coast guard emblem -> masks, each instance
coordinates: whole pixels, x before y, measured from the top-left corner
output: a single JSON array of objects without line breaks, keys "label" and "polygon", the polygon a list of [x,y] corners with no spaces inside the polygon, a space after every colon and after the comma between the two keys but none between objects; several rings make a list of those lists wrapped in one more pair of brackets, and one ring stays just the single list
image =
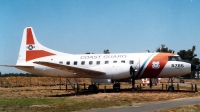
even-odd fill
[{"label": "coast guard emblem", "polygon": [[152,68],[155,69],[159,69],[160,67],[160,62],[158,61],[153,61],[152,64]]}]

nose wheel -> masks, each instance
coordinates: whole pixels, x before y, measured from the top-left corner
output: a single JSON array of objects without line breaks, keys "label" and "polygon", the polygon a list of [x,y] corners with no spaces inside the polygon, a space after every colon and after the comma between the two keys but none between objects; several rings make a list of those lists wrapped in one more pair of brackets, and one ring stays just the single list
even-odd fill
[{"label": "nose wheel", "polygon": [[113,90],[116,91],[120,91],[120,83],[115,83],[113,86]]},{"label": "nose wheel", "polygon": [[174,91],[174,87],[175,86],[171,85],[168,87],[168,91]]},{"label": "nose wheel", "polygon": [[174,82],[174,77],[171,78],[170,77],[168,82],[172,81],[171,82],[171,84],[168,88],[168,91],[174,91],[173,80]]}]

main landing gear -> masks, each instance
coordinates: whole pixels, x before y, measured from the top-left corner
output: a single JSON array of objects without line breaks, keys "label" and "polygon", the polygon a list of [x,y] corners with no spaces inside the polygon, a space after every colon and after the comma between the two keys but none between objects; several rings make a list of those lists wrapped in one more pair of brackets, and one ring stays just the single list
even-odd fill
[{"label": "main landing gear", "polygon": [[[130,66],[130,73],[132,81],[132,89],[134,92],[135,88],[135,78],[134,73],[135,75],[135,68],[134,70],[132,66]],[[95,92],[99,89],[98,88],[95,84],[91,84],[90,86],[89,84],[88,91],[91,92]],[[120,91],[120,83],[119,82],[115,82],[117,83],[113,84],[113,90],[116,91]]]},{"label": "main landing gear", "polygon": [[90,85],[89,84],[88,91],[91,92],[96,92],[98,89],[98,87],[94,84]]},{"label": "main landing gear", "polygon": [[[88,90],[90,92],[96,92],[98,90],[98,86],[97,88],[96,84],[91,84],[93,85],[89,85]],[[113,90],[116,91],[120,91],[120,83],[117,83],[113,84]]]}]

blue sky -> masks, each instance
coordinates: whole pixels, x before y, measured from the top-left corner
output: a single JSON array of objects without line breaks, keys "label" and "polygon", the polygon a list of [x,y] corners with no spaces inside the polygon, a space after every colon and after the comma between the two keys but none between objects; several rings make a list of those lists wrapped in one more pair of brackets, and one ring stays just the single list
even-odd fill
[{"label": "blue sky", "polygon": [[[13,0],[0,0],[0,64],[16,64],[23,31],[25,27],[29,26],[33,27],[36,36],[39,42],[45,46],[60,51],[75,54],[82,54],[87,52],[98,53],[103,53],[103,50],[109,49],[111,53],[121,53],[142,52],[146,52],[146,50],[154,51],[164,43],[169,48],[176,51],[176,54],[179,50],[186,49],[184,50],[190,49],[194,44],[196,47],[196,53],[200,59],[200,48],[199,44],[200,36],[200,0],[21,0],[17,1]],[[18,72],[23,72],[14,68],[10,68],[0,67],[0,71],[3,73]]]}]

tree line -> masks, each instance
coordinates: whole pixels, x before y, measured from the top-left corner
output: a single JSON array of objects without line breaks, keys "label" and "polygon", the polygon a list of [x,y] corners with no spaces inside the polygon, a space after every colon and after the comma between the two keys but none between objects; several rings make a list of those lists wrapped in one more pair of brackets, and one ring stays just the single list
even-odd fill
[{"label": "tree line", "polygon": [[4,73],[3,75],[0,71],[0,77],[8,77],[15,76],[19,76],[32,77],[38,77],[38,75],[27,73]]}]

